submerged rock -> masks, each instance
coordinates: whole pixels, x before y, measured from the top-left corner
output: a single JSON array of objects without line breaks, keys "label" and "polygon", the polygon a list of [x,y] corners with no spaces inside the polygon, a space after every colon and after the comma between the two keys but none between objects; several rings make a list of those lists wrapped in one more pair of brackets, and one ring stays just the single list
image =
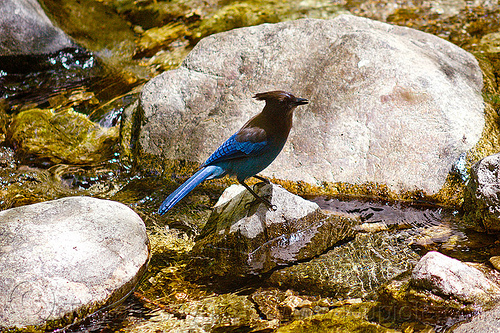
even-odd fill
[{"label": "submerged rock", "polygon": [[62,199],[11,209],[0,212],[0,302],[0,329],[14,328],[35,329],[52,329],[70,324],[103,307],[112,305],[127,295],[139,280],[146,268],[149,254],[148,240],[144,224],[138,215],[125,205],[116,202],[86,197],[70,197]]},{"label": "submerged rock", "polygon": [[369,312],[376,305],[373,301],[359,304],[342,306],[332,310],[327,313],[312,316],[303,320],[298,320],[279,328],[276,332],[278,333],[327,332],[362,332],[385,333],[397,333],[398,331],[384,327],[380,324],[369,321]]},{"label": "submerged rock", "polygon": [[424,256],[415,267],[412,273],[411,280],[412,285],[419,288],[431,290],[436,294],[457,299],[462,302],[473,303],[486,304],[500,298],[500,286],[490,280],[478,269],[471,267],[460,261],[446,256],[438,252],[431,251]]},{"label": "submerged rock", "polygon": [[210,277],[225,276],[231,278],[268,272],[277,266],[290,264],[319,255],[338,242],[354,235],[353,226],[360,223],[358,218],[324,214],[316,204],[288,192],[277,185],[260,183],[253,187],[258,194],[271,199],[271,203],[277,207],[277,211],[272,211],[258,201],[241,185],[230,187],[222,196],[210,217],[192,251],[196,271],[200,270],[196,277]]},{"label": "submerged rock", "polygon": [[466,323],[464,323],[453,329],[452,333],[495,333],[500,332],[500,306],[496,306],[496,307],[492,309],[480,314],[475,316]]},{"label": "submerged rock", "polygon": [[483,158],[471,168],[471,172],[470,180],[467,187],[468,192],[466,197],[468,201],[466,203],[467,208],[466,219],[470,221],[477,229],[485,229],[489,231],[496,232],[500,231],[500,153]]},{"label": "submerged rock", "polygon": [[110,147],[118,141],[118,131],[116,127],[104,128],[92,122],[86,116],[69,109],[56,112],[44,109],[34,109],[21,112],[15,116],[12,123],[7,130],[7,141],[16,146],[18,154],[34,155],[43,160],[48,160],[54,163],[85,164],[98,162],[106,159],[110,153]]},{"label": "submerged rock", "polygon": [[270,283],[281,288],[286,288],[334,297],[374,297],[375,290],[388,281],[401,274],[413,268],[420,257],[405,243],[409,235],[403,232],[399,235],[385,231],[378,233],[363,233],[357,234],[354,240],[338,246],[327,253],[311,260],[273,272],[269,279]]},{"label": "submerged rock", "polygon": [[310,100],[308,107],[296,112],[294,125],[288,143],[278,158],[262,173],[266,176],[315,184],[342,182],[373,188],[373,184],[380,184],[390,191],[402,195],[408,191],[420,191],[429,195],[436,194],[443,186],[454,162],[478,142],[484,127],[481,71],[474,57],[460,48],[437,37],[418,31],[351,16],[341,15],[332,20],[309,19],[237,29],[210,36],[200,41],[178,69],[166,72],[148,82],[143,89],[136,136],[138,158],[153,157],[169,160],[187,160],[200,163],[247,120],[262,109],[263,103],[250,99],[256,92],[283,89]]},{"label": "submerged rock", "polygon": [[[74,44],[64,32],[53,24],[45,14],[37,0],[2,0],[0,3],[0,56],[22,55],[45,54],[52,53],[68,47],[74,46]],[[2,69],[2,63],[0,69]]]},{"label": "submerged rock", "polygon": [[247,296],[242,296],[231,294],[222,294],[196,301],[187,302],[183,304],[171,306],[168,311],[162,310],[154,311],[148,321],[137,324],[133,324],[122,330],[126,332],[239,332],[240,330],[245,332],[251,329],[255,331],[271,331],[277,327],[277,321],[266,321],[261,319],[254,306]]}]

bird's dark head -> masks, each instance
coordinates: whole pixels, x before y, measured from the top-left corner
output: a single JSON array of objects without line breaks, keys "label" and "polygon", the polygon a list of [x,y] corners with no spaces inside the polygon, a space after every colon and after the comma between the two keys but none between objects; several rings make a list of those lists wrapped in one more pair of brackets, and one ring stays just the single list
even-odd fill
[{"label": "bird's dark head", "polygon": [[292,111],[296,106],[307,104],[308,100],[303,98],[299,98],[287,92],[283,91],[271,91],[269,92],[259,93],[254,96],[257,100],[262,100],[266,101],[266,108],[271,107],[280,109],[284,111]]}]

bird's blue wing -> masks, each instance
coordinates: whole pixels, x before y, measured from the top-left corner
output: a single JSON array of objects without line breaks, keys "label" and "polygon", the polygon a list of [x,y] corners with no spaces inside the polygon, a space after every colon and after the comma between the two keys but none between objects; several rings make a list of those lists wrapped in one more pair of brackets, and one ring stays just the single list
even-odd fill
[{"label": "bird's blue wing", "polygon": [[249,140],[243,141],[237,140],[239,133],[236,133],[227,140],[207,159],[204,165],[210,165],[218,162],[245,157],[253,156],[257,155],[261,153],[266,149],[267,145],[267,140],[257,142],[253,142]]}]

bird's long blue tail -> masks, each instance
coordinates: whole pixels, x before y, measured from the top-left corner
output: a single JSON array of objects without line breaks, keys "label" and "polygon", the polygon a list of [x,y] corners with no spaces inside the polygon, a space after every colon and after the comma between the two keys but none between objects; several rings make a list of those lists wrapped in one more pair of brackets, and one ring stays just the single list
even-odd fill
[{"label": "bird's long blue tail", "polygon": [[221,174],[223,170],[220,167],[211,165],[212,166],[207,166],[199,170],[164,200],[159,209],[158,212],[161,215],[165,214],[169,210],[185,196],[197,186],[206,179],[210,177],[213,178]]}]

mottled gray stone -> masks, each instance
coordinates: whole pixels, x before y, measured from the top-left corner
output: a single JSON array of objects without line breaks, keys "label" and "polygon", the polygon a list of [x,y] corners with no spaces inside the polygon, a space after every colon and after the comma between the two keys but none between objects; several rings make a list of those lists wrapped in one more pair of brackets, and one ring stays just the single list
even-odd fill
[{"label": "mottled gray stone", "polygon": [[444,255],[438,252],[431,251],[421,258],[413,270],[410,282],[414,286],[430,290],[436,294],[457,299],[463,302],[483,304],[496,300],[500,298],[500,287],[495,283],[487,278],[481,271],[462,262]]},{"label": "mottled gray stone", "polygon": [[467,188],[469,196],[467,196],[469,205],[468,206],[467,219],[480,226],[490,231],[496,232],[500,231],[500,153],[484,157],[471,168],[470,177]]},{"label": "mottled gray stone", "polygon": [[225,191],[213,211],[192,251],[192,257],[209,259],[210,264],[195,262],[202,272],[196,276],[225,276],[229,278],[267,272],[279,265],[286,265],[317,256],[336,243],[354,235],[353,226],[361,223],[358,217],[324,214],[316,203],[311,202],[291,193],[276,185],[264,185],[260,183],[253,188],[259,195],[270,198],[271,202],[277,208],[274,212],[258,201],[241,185],[234,185]]},{"label": "mottled gray stone", "polygon": [[24,55],[53,53],[66,47],[75,46],[70,39],[62,30],[53,25],[42,9],[37,0],[2,0],[0,3],[0,56],[13,55]]},{"label": "mottled gray stone", "polygon": [[15,208],[0,212],[0,328],[15,327],[19,328],[34,327],[41,329],[58,327],[71,323],[104,306],[113,304],[128,294],[138,281],[147,266],[149,251],[149,244],[144,224],[138,215],[125,205],[116,202],[86,197],[71,197],[62,199]]},{"label": "mottled gray stone", "polygon": [[251,98],[255,93],[280,89],[310,100],[308,105],[295,112],[295,123],[288,142],[281,154],[262,174],[270,177],[319,184],[325,181],[358,184],[373,182],[387,185],[390,190],[397,192],[420,190],[428,194],[435,194],[441,189],[454,162],[479,141],[484,125],[481,70],[472,55],[443,39],[415,30],[348,15],[341,15],[331,20],[308,19],[236,29],[210,36],[200,41],[178,69],[166,72],[146,83],[141,96],[141,117],[137,117],[139,133],[137,145],[139,156],[144,153],[172,160],[187,160],[201,163],[227,138],[264,106]]},{"label": "mottled gray stone", "polygon": [[469,321],[460,325],[456,328],[450,331],[456,333],[495,333],[500,332],[500,305],[492,309],[475,316]]}]

